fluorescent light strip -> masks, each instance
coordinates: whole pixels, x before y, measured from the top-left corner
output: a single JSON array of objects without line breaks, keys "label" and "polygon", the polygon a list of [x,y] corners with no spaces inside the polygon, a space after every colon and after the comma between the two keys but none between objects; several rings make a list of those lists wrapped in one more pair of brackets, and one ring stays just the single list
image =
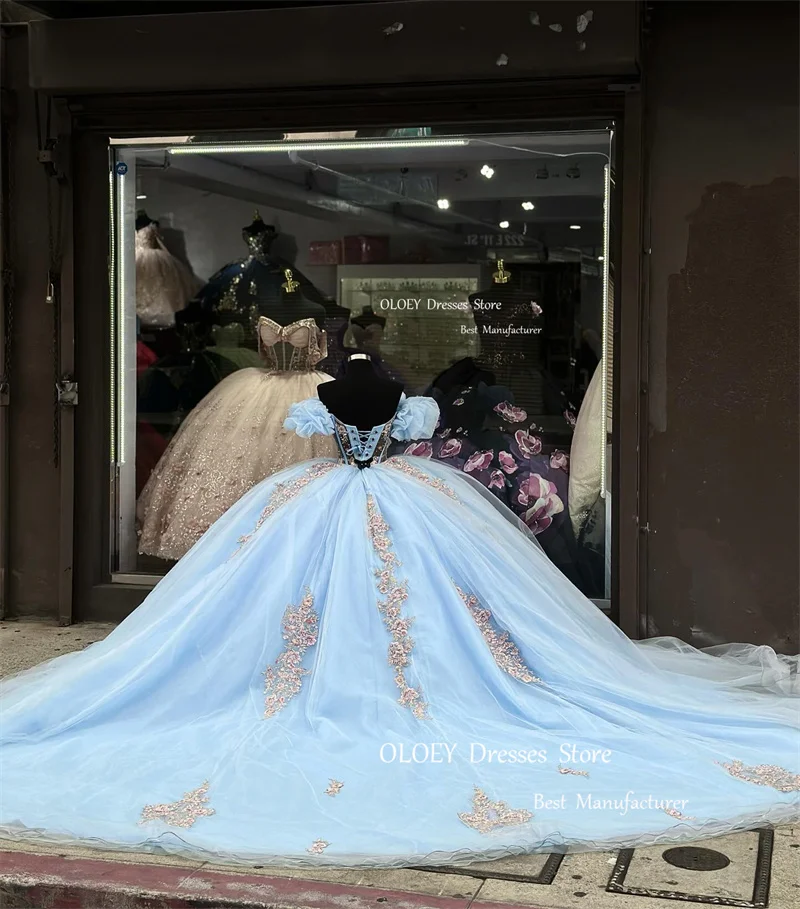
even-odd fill
[{"label": "fluorescent light strip", "polygon": [[124,216],[125,206],[125,189],[126,177],[122,174],[118,175],[117,213],[117,233],[118,269],[119,280],[118,285],[117,320],[117,465],[123,465],[125,461],[127,442],[125,435],[125,407],[126,337],[125,333],[126,311],[126,303],[125,220]]},{"label": "fluorescent light strip", "polygon": [[116,252],[115,212],[114,193],[114,173],[112,160],[110,164],[109,179],[109,225],[110,243],[108,272],[109,288],[110,322],[110,399],[111,404],[110,423],[110,456],[111,464],[115,463],[116,457],[116,412],[115,408],[117,363],[116,350],[116,274],[115,270]]},{"label": "fluorescent light strip", "polygon": [[[610,339],[613,335],[613,326],[609,325],[609,262],[610,256],[609,241],[610,237],[611,179],[611,167],[607,163],[604,167],[604,196],[602,280],[603,372],[601,378],[601,406],[602,412],[601,457],[601,498],[606,498],[607,480],[607,430],[608,384]],[[613,348],[610,354],[613,361]]]},{"label": "fluorescent light strip", "polygon": [[269,153],[325,151],[363,150],[440,147],[458,147],[468,145],[469,139],[418,139],[411,140],[360,141],[338,142],[298,143],[287,142],[251,145],[195,145],[168,148],[168,154],[175,155],[245,153]]}]

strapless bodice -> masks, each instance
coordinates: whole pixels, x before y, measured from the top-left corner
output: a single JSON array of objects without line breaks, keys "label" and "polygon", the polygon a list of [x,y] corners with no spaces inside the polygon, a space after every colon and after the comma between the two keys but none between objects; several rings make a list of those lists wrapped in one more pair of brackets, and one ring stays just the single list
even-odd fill
[{"label": "strapless bodice", "polygon": [[284,371],[300,371],[312,369],[327,356],[327,342],[326,333],[320,329],[313,318],[303,318],[284,326],[264,315],[258,319],[257,328],[259,352],[268,365],[274,369]]}]

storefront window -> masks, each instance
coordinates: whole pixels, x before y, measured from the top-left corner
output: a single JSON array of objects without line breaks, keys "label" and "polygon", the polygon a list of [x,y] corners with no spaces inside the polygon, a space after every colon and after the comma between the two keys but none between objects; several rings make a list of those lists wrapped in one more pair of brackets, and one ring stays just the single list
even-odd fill
[{"label": "storefront window", "polygon": [[301,459],[336,454],[330,439],[298,440],[281,430],[290,403],[314,395],[318,384],[340,375],[349,353],[367,352],[380,372],[403,383],[408,394],[433,396],[440,405],[441,421],[432,440],[394,446],[397,452],[442,460],[484,484],[531,528],[552,561],[589,597],[608,601],[610,588],[610,493],[613,306],[610,230],[613,128],[597,123],[589,129],[535,133],[511,130],[454,134],[428,127],[366,135],[360,132],[288,134],[254,142],[184,137],[111,143],[111,343],[112,577],[149,583],[185,553],[211,523],[258,481]]}]

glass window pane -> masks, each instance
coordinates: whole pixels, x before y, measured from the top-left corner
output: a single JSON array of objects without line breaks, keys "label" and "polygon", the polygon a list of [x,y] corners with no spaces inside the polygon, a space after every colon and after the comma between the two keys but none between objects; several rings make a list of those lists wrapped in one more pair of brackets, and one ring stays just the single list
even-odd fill
[{"label": "glass window pane", "polygon": [[[259,480],[303,458],[328,454],[331,441],[319,436],[313,445],[290,442],[280,428],[290,402],[313,395],[318,384],[340,375],[351,352],[367,352],[382,373],[403,383],[407,393],[433,396],[440,405],[441,420],[434,438],[394,449],[445,462],[482,482],[532,529],[553,562],[589,596],[602,601],[610,596],[611,426],[613,378],[612,123],[565,131],[407,129],[287,134],[266,139],[205,142],[192,136],[111,145],[112,291],[112,456],[116,478],[112,513],[113,571],[119,575],[159,575],[187,550],[219,515]],[[297,345],[289,330],[299,327],[315,336],[316,347]]]}]

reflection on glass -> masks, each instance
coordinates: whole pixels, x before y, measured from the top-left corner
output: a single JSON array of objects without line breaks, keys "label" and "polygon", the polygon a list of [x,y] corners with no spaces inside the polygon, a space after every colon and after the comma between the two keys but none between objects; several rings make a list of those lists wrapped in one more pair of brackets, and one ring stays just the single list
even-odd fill
[{"label": "reflection on glass", "polygon": [[[407,393],[432,395],[440,404],[441,422],[432,441],[397,448],[448,463],[484,484],[533,529],[553,562],[591,597],[608,597],[610,420],[613,364],[613,273],[610,267],[610,130],[450,135],[428,127],[387,133],[287,134],[285,141],[164,144],[114,145],[112,159],[114,353],[114,571],[161,573],[231,504],[262,478],[298,460],[324,453],[286,440],[280,428],[290,403],[311,395],[318,384],[339,375],[348,353],[369,352],[379,372],[404,383]],[[135,451],[135,462],[122,463],[125,450]]]}]

